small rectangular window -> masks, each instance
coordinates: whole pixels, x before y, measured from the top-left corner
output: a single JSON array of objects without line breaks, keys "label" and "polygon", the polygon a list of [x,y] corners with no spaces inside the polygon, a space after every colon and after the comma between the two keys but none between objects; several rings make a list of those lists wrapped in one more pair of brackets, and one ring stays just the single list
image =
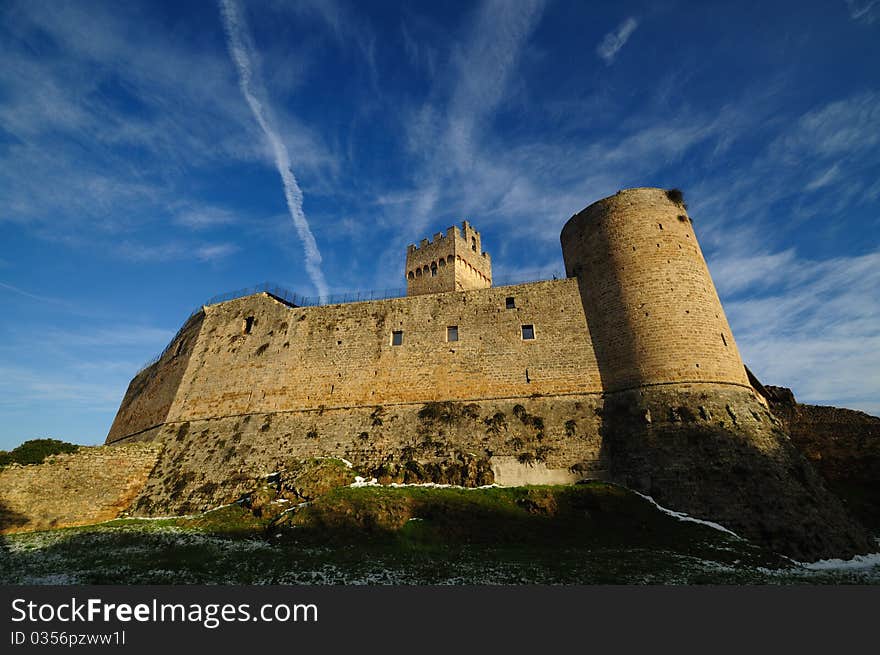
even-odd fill
[{"label": "small rectangular window", "polygon": [[507,297],[506,300],[506,309],[512,309],[516,308],[514,297]]},{"label": "small rectangular window", "polygon": [[458,326],[447,326],[447,342],[455,342],[459,340],[458,331]]},{"label": "small rectangular window", "polygon": [[392,338],[391,342],[392,346],[398,346],[402,345],[403,337],[403,331],[392,331]]},{"label": "small rectangular window", "polygon": [[250,316],[245,318],[243,326],[243,334],[250,334],[252,330],[254,323],[254,316]]},{"label": "small rectangular window", "polygon": [[522,340],[531,340],[535,339],[535,331],[533,325],[522,325]]}]

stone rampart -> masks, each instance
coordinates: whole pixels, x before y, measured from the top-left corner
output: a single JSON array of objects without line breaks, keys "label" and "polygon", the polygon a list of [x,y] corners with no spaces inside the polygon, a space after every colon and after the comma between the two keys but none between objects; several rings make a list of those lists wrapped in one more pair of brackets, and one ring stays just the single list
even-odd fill
[{"label": "stone rampart", "polygon": [[92,524],[113,519],[130,506],[132,501],[139,493],[153,468],[162,449],[161,440],[153,443],[140,443],[117,446],[81,447],[76,453],[53,455],[41,464],[23,466],[11,465],[0,468],[0,533],[42,530]]},{"label": "stone rampart", "polygon": [[112,443],[126,437],[130,439],[136,437],[147,440],[153,437],[157,428],[167,420],[169,412],[177,396],[180,385],[196,343],[204,316],[199,312],[186,323],[158,361],[138,373],[131,382],[124,397],[108,435],[106,442]]},{"label": "stone rampart", "polygon": [[[594,393],[602,390],[575,280],[558,280],[506,287],[330,306],[294,308],[261,294],[206,307],[195,342],[178,360],[160,361],[155,371],[144,371],[159,381],[151,387],[133,381],[108,441],[124,438],[122,427],[130,426],[132,436],[153,425],[160,413],[139,415],[133,410],[139,405],[165,407],[165,398],[171,396],[171,380],[179,379],[173,401],[163,420],[176,422],[267,413],[455,400],[464,401]],[[394,332],[400,332],[400,344],[396,346]],[[456,341],[451,341],[450,328],[455,328]]]}]

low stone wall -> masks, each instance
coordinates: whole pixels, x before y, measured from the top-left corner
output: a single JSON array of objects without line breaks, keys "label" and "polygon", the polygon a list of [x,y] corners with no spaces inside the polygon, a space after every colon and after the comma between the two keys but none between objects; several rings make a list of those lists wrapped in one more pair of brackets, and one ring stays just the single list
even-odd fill
[{"label": "low stone wall", "polygon": [[75,453],[51,456],[41,464],[24,466],[12,465],[0,469],[0,534],[58,528],[92,524],[116,518],[140,491],[153,468],[162,449],[161,443],[137,443],[117,446],[83,447]]}]

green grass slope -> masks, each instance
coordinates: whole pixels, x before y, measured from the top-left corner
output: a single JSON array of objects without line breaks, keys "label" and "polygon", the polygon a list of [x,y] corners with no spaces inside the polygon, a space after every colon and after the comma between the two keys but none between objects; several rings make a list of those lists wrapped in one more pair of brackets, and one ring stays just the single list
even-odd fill
[{"label": "green grass slope", "polygon": [[137,584],[632,584],[864,583],[880,581],[878,567],[813,572],[712,527],[671,517],[643,498],[615,485],[593,483],[574,486],[466,489],[426,487],[341,487],[295,507],[282,500],[277,510],[256,512],[235,504],[196,516],[161,519],[123,519],[90,527],[9,536],[0,543],[0,582],[8,584],[38,583]]}]

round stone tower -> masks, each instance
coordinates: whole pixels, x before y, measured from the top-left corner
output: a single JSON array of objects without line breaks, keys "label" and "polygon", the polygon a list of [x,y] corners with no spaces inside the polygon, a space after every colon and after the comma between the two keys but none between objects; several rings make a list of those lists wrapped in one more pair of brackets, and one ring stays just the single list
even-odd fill
[{"label": "round stone tower", "polygon": [[561,242],[567,275],[577,279],[605,391],[616,391],[641,386],[674,383],[724,383],[750,387],[744,367],[679,191],[653,188],[633,188],[594,203],[571,218],[562,229]]}]

